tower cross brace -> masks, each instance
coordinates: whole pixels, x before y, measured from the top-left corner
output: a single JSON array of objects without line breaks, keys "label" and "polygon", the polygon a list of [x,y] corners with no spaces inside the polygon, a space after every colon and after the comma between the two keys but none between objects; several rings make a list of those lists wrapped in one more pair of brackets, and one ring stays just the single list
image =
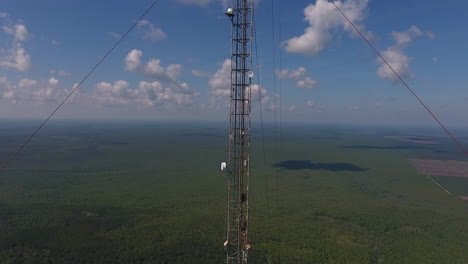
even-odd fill
[{"label": "tower cross brace", "polygon": [[230,19],[232,23],[231,44],[231,71],[229,129],[228,157],[228,161],[226,165],[228,184],[227,191],[227,208],[226,217],[227,223],[225,247],[226,251],[226,263],[231,264],[242,264],[247,263],[248,251],[251,246],[248,239],[249,211],[249,191],[251,128],[251,78],[253,77],[252,66],[252,38],[253,34],[252,19],[253,11],[252,0],[232,0],[232,8],[229,8],[226,14]]}]

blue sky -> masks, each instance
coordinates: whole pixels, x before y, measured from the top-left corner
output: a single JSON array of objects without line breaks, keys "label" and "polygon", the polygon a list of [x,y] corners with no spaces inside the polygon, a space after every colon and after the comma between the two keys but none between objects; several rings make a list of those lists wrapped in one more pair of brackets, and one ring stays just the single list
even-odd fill
[{"label": "blue sky", "polygon": [[[418,124],[432,126],[436,125],[406,88],[399,84],[365,44],[326,1],[283,1],[274,0],[275,26],[275,39],[272,33],[272,1],[259,0],[256,6],[257,34],[261,73],[261,89],[266,120],[274,119],[274,109],[282,114],[283,121],[297,121],[315,123]],[[226,92],[226,61],[230,54],[230,22],[223,14],[230,1],[216,0],[161,0],[157,6],[87,81],[56,118],[103,118],[183,120],[226,120],[228,113]],[[147,0],[132,1],[108,0],[101,1],[5,0],[0,8],[0,118],[44,118],[51,110],[117,40],[152,2]],[[468,59],[467,2],[460,0],[438,1],[400,0],[392,1],[342,0],[337,2],[438,116],[449,126],[466,126],[466,113],[468,109]],[[254,107],[253,120],[259,119],[257,102]],[[277,78],[276,95],[273,88],[273,78]],[[273,56],[275,56],[277,70],[273,68]]]}]

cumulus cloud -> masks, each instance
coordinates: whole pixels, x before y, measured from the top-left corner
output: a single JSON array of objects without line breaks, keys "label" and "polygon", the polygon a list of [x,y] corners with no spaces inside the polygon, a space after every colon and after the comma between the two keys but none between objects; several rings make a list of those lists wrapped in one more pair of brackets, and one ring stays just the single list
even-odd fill
[{"label": "cumulus cloud", "polygon": [[251,90],[251,98],[252,102],[258,102],[264,98],[267,93],[266,89],[262,88],[260,85],[256,84],[253,84],[250,86]]},{"label": "cumulus cloud", "polygon": [[396,42],[395,45],[399,47],[403,47],[408,45],[417,37],[426,36],[431,39],[435,38],[435,34],[429,31],[424,32],[420,30],[417,26],[413,25],[406,31],[401,32],[397,32],[393,31],[392,36]]},{"label": "cumulus cloud", "polygon": [[15,83],[13,83],[7,80],[6,77],[0,77],[0,99],[5,99],[11,102],[15,103],[23,101],[34,102],[55,102],[67,95],[68,91],[64,88],[60,86],[60,81],[53,77],[46,81],[44,80],[34,80],[26,78],[22,78]]},{"label": "cumulus cloud", "polygon": [[139,84],[138,88],[131,88],[129,82],[122,80],[118,80],[112,84],[108,82],[101,82],[96,85],[96,90],[93,97],[101,103],[115,105],[132,105],[140,107],[150,107],[166,105],[188,105],[193,104],[194,94],[181,92],[176,91],[170,87],[168,87],[157,81],[152,82],[142,81]]},{"label": "cumulus cloud", "polygon": [[[402,77],[407,77],[411,76],[409,68],[410,59],[403,51],[399,49],[394,47],[390,47],[390,48],[382,52],[382,55],[389,64],[395,71],[397,73]],[[382,60],[383,59],[378,58],[377,62],[381,64],[377,71],[377,75],[382,78],[393,81],[399,80],[398,79],[393,72]]]},{"label": "cumulus cloud", "polygon": [[[326,0],[317,0],[315,4],[311,4],[304,9],[305,20],[309,23],[309,27],[307,27],[302,35],[286,40],[283,44],[287,52],[308,55],[315,55],[327,47],[331,41],[334,34],[344,30],[353,36],[355,36],[354,30],[335,8],[333,4]],[[372,32],[365,32],[365,27],[361,24],[365,17],[369,0],[345,0],[343,1],[335,1],[335,3],[348,17],[359,28],[368,36],[372,36]]]},{"label": "cumulus cloud", "polygon": [[143,64],[141,60],[143,53],[141,50],[134,49],[128,53],[125,59],[126,70],[133,72],[137,72],[145,76],[155,79],[157,81],[151,82],[142,81],[138,88],[130,88],[122,81],[117,82],[112,85],[109,83],[102,83],[97,87],[101,94],[107,94],[112,98],[113,102],[122,103],[137,103],[138,105],[149,106],[165,104],[166,105],[174,104],[179,105],[187,105],[193,102],[194,97],[198,95],[197,91],[191,87],[186,83],[178,81],[182,70],[182,65],[178,64],[172,64],[166,67],[162,66],[160,59],[152,59]]},{"label": "cumulus cloud", "polygon": [[301,88],[310,89],[314,88],[317,83],[318,82],[309,77],[306,77],[306,78],[297,82],[297,86]]},{"label": "cumulus cloud", "polygon": [[12,99],[13,101],[14,94],[13,89],[14,91],[14,86],[8,81],[6,77],[2,76],[0,78],[0,99]]},{"label": "cumulus cloud", "polygon": [[21,88],[32,88],[36,86],[38,82],[39,81],[29,79],[27,78],[23,78],[18,81],[18,87]]},{"label": "cumulus cloud", "polygon": [[28,71],[31,67],[31,60],[30,56],[22,46],[22,42],[28,39],[30,35],[25,25],[21,23],[16,24],[11,26],[7,25],[3,26],[2,28],[5,33],[12,36],[12,41],[11,48],[5,50],[0,56],[0,68],[14,69],[20,72],[24,72]]},{"label": "cumulus cloud", "polygon": [[134,49],[128,53],[125,59],[126,70],[133,72],[138,72],[148,77],[150,77],[162,82],[165,82],[174,84],[178,84],[177,80],[181,73],[182,65],[178,64],[172,64],[164,68],[161,64],[160,59],[152,59],[145,64],[141,64],[141,58],[143,54],[142,50]]},{"label": "cumulus cloud", "polygon": [[29,70],[31,67],[31,60],[30,56],[22,46],[20,43],[16,43],[13,48],[9,49],[7,55],[3,57],[0,61],[0,67],[4,68],[8,68],[15,69],[21,72],[25,72]]},{"label": "cumulus cloud", "polygon": [[296,86],[307,89],[314,88],[317,83],[318,82],[314,80],[309,76],[307,76],[308,72],[306,68],[304,67],[300,67],[296,69],[286,69],[279,71],[276,72],[277,76],[282,79],[289,79],[298,80],[296,83]]},{"label": "cumulus cloud", "polygon": [[307,73],[307,69],[304,67],[300,67],[296,69],[284,69],[280,71],[277,71],[277,76],[282,79],[298,79],[306,75]]},{"label": "cumulus cloud", "polygon": [[166,34],[162,29],[157,27],[148,20],[141,20],[138,24],[138,28],[144,32],[144,36],[143,37],[144,39],[148,39],[153,41],[157,41],[162,40],[167,38]]},{"label": "cumulus cloud", "polygon": [[[138,87],[132,87],[129,82],[122,80],[118,80],[113,83],[107,82],[100,82],[96,85],[94,90],[84,93],[77,91],[72,98],[72,100],[95,105],[128,105],[134,107],[155,107],[162,106],[166,107],[183,106],[189,106],[193,104],[194,98],[198,95],[195,90],[190,89],[185,83],[179,87],[168,83],[140,81]],[[24,78],[15,83],[10,82],[7,78],[0,76],[0,100],[7,100],[14,103],[23,102],[57,102],[67,96],[70,90],[62,86],[60,81],[53,76],[47,80],[35,80]],[[70,89],[76,88],[78,84],[75,83]]]},{"label": "cumulus cloud", "polygon": [[[211,76],[209,80],[209,84],[211,88],[210,92],[212,97],[211,98],[211,107],[228,106],[229,104],[228,98],[230,94],[231,74],[231,60],[226,58],[220,65],[217,71]],[[267,90],[257,84],[251,84],[250,88],[251,98],[252,102],[260,102],[260,99],[266,110],[270,109],[274,109],[275,106],[270,104],[270,98],[267,94]]]},{"label": "cumulus cloud", "polygon": [[308,100],[306,103],[307,106],[311,108],[313,108],[315,106],[315,102],[312,100]]},{"label": "cumulus cloud", "polygon": [[60,81],[52,77],[52,78],[49,79],[47,83],[38,83],[37,82],[35,86],[31,86],[34,88],[32,95],[33,93],[33,98],[30,99],[32,100],[47,101],[56,101],[59,99],[63,98],[67,93],[66,89],[64,89],[59,86]]},{"label": "cumulus cloud", "polygon": [[21,24],[16,24],[16,25],[9,27],[11,26],[4,26],[2,27],[5,33],[6,33],[14,37],[14,40],[19,41],[24,41],[28,38],[29,34],[29,33],[25,25]]},{"label": "cumulus cloud", "polygon": [[[435,36],[432,32],[428,31],[422,32],[417,26],[413,25],[408,30],[400,32],[393,31],[392,36],[395,42],[392,46],[385,50],[381,53],[384,58],[388,63],[395,71],[399,75],[403,78],[412,76],[410,69],[410,65],[411,59],[403,50],[413,42],[415,38],[425,36],[429,38],[434,38]],[[377,62],[380,66],[377,71],[377,75],[382,78],[392,81],[397,81],[398,77],[394,73],[386,64],[381,58],[377,58]]]},{"label": "cumulus cloud", "polygon": [[215,96],[227,96],[230,94],[231,72],[231,61],[230,59],[226,59],[221,65],[221,66],[216,72],[209,80],[209,84],[211,88],[211,94]]}]

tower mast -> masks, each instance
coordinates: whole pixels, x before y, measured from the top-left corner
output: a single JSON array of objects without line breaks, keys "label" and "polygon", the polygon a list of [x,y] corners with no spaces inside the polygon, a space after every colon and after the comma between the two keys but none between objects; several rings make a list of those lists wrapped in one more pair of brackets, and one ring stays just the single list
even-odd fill
[{"label": "tower mast", "polygon": [[224,244],[227,254],[226,263],[242,264],[247,263],[248,251],[251,246],[248,240],[249,206],[249,184],[250,152],[251,130],[251,78],[253,77],[252,66],[252,55],[251,57],[253,28],[252,25],[252,0],[232,0],[232,8],[229,8],[226,14],[230,19],[232,23],[232,27],[231,72],[230,101],[230,124],[229,133],[228,164],[222,164],[227,170],[228,185],[227,190],[227,221],[226,240]]}]

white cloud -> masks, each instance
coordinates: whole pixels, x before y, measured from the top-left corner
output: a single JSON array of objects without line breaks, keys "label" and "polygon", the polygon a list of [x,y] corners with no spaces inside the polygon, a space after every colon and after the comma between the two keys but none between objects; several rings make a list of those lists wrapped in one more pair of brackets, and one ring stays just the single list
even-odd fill
[{"label": "white cloud", "polygon": [[215,96],[227,96],[230,94],[231,72],[231,61],[230,59],[226,59],[221,65],[221,66],[214,75],[210,78],[209,83],[209,84],[211,88],[211,94]]},{"label": "white cloud", "polygon": [[289,111],[295,111],[296,110],[296,106],[294,105],[290,105],[288,108]]},{"label": "white cloud", "polygon": [[401,32],[397,32],[393,31],[392,36],[396,42],[395,45],[399,47],[403,47],[410,44],[416,37],[426,36],[431,39],[435,38],[435,37],[434,33],[430,32],[431,31],[424,32],[420,30],[417,26],[413,25],[406,31]]},{"label": "white cloud", "polygon": [[49,82],[50,85],[54,87],[58,85],[59,84],[59,80],[56,79],[52,77],[53,78],[50,78],[48,82]]},{"label": "white cloud", "polygon": [[279,78],[284,79],[298,79],[306,75],[307,73],[307,69],[304,67],[300,67],[296,69],[284,69],[276,73]]},{"label": "white cloud", "polygon": [[408,32],[392,32],[392,35],[395,40],[397,45],[400,46],[408,44],[412,42],[412,38]]},{"label": "white cloud", "polygon": [[53,101],[55,102],[67,95],[68,91],[60,86],[60,81],[54,78],[53,77],[46,81],[30,80],[32,79],[24,78],[20,79],[16,84],[11,83],[4,77],[0,77],[0,99],[6,99],[14,103],[27,101],[28,102],[48,102]]},{"label": "white cloud", "polygon": [[157,41],[162,40],[167,38],[166,34],[162,29],[157,27],[148,20],[141,20],[138,24],[138,28],[144,32],[144,39],[148,39],[153,41]]},{"label": "white cloud", "polygon": [[14,95],[13,89],[14,89],[13,85],[3,76],[1,76],[0,79],[0,99],[13,99]]},{"label": "white cloud", "polygon": [[266,89],[263,88],[259,85],[257,84],[253,84],[249,87],[251,87],[251,98],[252,102],[258,102],[265,97],[266,93],[267,93]]},{"label": "white cloud", "polygon": [[115,105],[131,105],[139,107],[171,106],[176,105],[189,105],[193,103],[195,93],[187,93],[176,91],[170,87],[166,87],[161,83],[157,81],[152,82],[140,81],[138,88],[130,88],[130,84],[126,81],[120,80],[112,84],[108,82],[101,82],[97,84],[94,98],[101,103]]},{"label": "white cloud", "polygon": [[3,30],[8,34],[13,36],[16,41],[24,41],[29,37],[29,33],[25,25],[21,24],[16,24],[16,25],[9,27],[11,26],[3,26]]},{"label": "white cloud", "polygon": [[312,100],[308,100],[306,103],[307,106],[311,108],[313,108],[315,106],[315,102]]},{"label": "white cloud", "polygon": [[433,63],[438,63],[439,62],[439,58],[437,57],[433,57],[432,59]]},{"label": "white cloud", "polygon": [[[114,102],[123,103],[136,103],[143,106],[149,106],[165,104],[166,105],[187,105],[193,102],[194,97],[198,95],[197,91],[192,88],[186,83],[181,82],[178,80],[181,74],[182,69],[182,65],[178,64],[172,64],[166,67],[162,67],[160,59],[151,59],[146,64],[142,64],[141,59],[143,51],[135,49],[128,53],[125,59],[126,70],[133,72],[137,72],[145,76],[150,77],[157,81],[151,82],[141,81],[138,89],[132,89],[124,86],[122,81],[111,86],[108,82],[98,86],[98,89],[105,94],[109,94]],[[121,92],[116,94],[116,89]]]},{"label": "white cloud", "polygon": [[130,51],[128,55],[126,56],[125,61],[126,65],[126,69],[129,71],[133,71],[138,70],[141,66],[141,57],[143,53],[141,50],[133,49],[135,50]]},{"label": "white cloud", "polygon": [[298,87],[308,89],[314,88],[317,83],[318,82],[309,77],[304,78],[306,79],[300,80],[297,83],[297,85]]},{"label": "white cloud", "polygon": [[[157,81],[151,82],[141,81],[138,87],[134,88],[127,81],[119,80],[113,83],[105,82],[98,83],[94,91],[86,93],[76,92],[71,101],[80,100],[80,103],[87,103],[95,105],[128,105],[134,107],[151,107],[162,106],[166,107],[181,106],[189,106],[194,102],[194,98],[198,95],[196,91],[191,89],[185,84],[181,84],[180,87],[170,84],[164,84]],[[26,78],[21,79],[16,83],[12,83],[4,77],[0,77],[0,100],[7,100],[14,103],[21,102],[56,102],[64,98],[71,90],[62,87],[60,81],[53,77],[46,80],[39,81]],[[75,83],[70,89],[76,88],[78,84]]]},{"label": "white cloud", "polygon": [[[395,71],[395,72],[399,74],[402,78],[411,76],[409,69],[410,58],[402,51],[400,49],[392,47],[382,52],[382,55],[385,59]],[[379,77],[389,80],[394,81],[399,80],[393,72],[382,60],[383,59],[378,58],[377,61],[382,65],[378,69],[377,73]]]},{"label": "white cloud", "polygon": [[113,84],[106,82],[101,82],[97,84],[96,88],[96,98],[100,100],[101,102],[111,104],[128,104],[130,99],[130,95],[133,94],[132,90],[128,89],[129,83],[123,80],[118,80]]},{"label": "white cloud", "polygon": [[[211,88],[211,102],[210,107],[215,108],[222,106],[222,107],[226,107],[229,105],[229,101],[231,78],[231,60],[226,58],[220,65],[217,71],[211,76],[209,80],[209,84]],[[268,111],[272,109],[274,110],[275,106],[269,103],[270,99],[269,96],[266,96],[267,92],[264,88],[257,84],[251,84],[250,88],[251,90],[251,99],[253,103],[261,101],[265,107],[266,110]]]},{"label": "white cloud", "polygon": [[[307,69],[304,67],[300,67],[296,69],[286,69],[279,71],[276,72],[276,74],[279,78],[284,79],[289,79],[298,80],[295,85],[301,88],[310,88],[308,89],[315,87],[317,81],[314,80],[310,77],[305,75],[308,75]],[[300,80],[297,79],[302,79]]]},{"label": "white cloud", "polygon": [[[335,8],[334,5],[326,0],[317,0],[315,4],[311,4],[304,9],[305,20],[308,21],[309,25],[301,36],[295,37],[288,40],[283,43],[286,50],[291,53],[295,53],[307,55],[315,55],[327,47],[333,38],[333,34],[340,30],[345,30],[353,36],[355,36],[354,30]],[[369,0],[345,0],[343,1],[335,1],[336,5],[347,15],[350,20],[368,36],[372,36],[372,33],[366,32],[364,26],[359,24],[364,20]]]},{"label": "white cloud", "polygon": [[181,85],[177,80],[180,76],[182,68],[182,65],[178,64],[172,64],[164,68],[161,64],[160,59],[152,59],[145,64],[141,64],[141,57],[144,53],[140,50],[134,49],[128,53],[125,59],[126,67],[127,70],[133,72],[138,72],[148,77],[150,77],[161,82],[170,83],[174,84]]},{"label": "white cloud", "polygon": [[41,83],[37,82],[36,85],[31,87],[34,88],[33,93],[32,93],[34,97],[29,100],[50,101],[57,101],[58,99],[62,99],[67,93],[66,89],[59,87],[59,80],[56,79],[52,77],[48,80],[47,84],[45,83]]},{"label": "white cloud", "polygon": [[26,53],[26,51],[22,46],[20,43],[16,43],[13,48],[11,48],[6,56],[0,59],[0,67],[4,68],[8,68],[15,69],[21,72],[25,72],[29,70],[31,67],[31,62],[30,55]]},{"label": "white cloud", "polygon": [[72,75],[70,72],[67,72],[63,70],[57,70],[53,69],[48,72],[53,75],[57,75],[63,77],[68,77]]},{"label": "white cloud", "polygon": [[27,78],[23,78],[18,81],[18,87],[21,88],[32,88],[36,86],[38,82],[35,80],[31,80]]},{"label": "white cloud", "polygon": [[[394,46],[391,46],[386,50],[381,53],[384,58],[390,65],[395,71],[395,72],[403,78],[412,76],[410,69],[410,65],[411,59],[404,51],[405,48],[413,42],[415,38],[425,36],[429,38],[436,37],[433,33],[429,31],[424,32],[417,27],[418,26],[412,25],[408,30],[400,32],[393,31],[392,36],[395,42]],[[377,75],[382,78],[392,81],[397,81],[398,78],[389,67],[385,64],[383,60],[377,57],[377,61],[380,65],[377,71]]]},{"label": "white cloud", "polygon": [[4,32],[12,36],[13,36],[12,47],[3,52],[5,54],[1,54],[0,61],[0,68],[15,69],[21,72],[27,72],[31,67],[31,60],[30,56],[22,46],[21,42],[26,40],[29,36],[29,33],[25,25],[21,24],[15,24],[17,25],[10,26],[6,25],[2,27]]},{"label": "white cloud", "polygon": [[55,46],[59,45],[60,44],[57,40],[53,39],[52,41],[51,39],[51,44]]},{"label": "white cloud", "polygon": [[1,12],[0,10],[0,18],[5,18],[9,16],[9,14],[5,12]]}]

